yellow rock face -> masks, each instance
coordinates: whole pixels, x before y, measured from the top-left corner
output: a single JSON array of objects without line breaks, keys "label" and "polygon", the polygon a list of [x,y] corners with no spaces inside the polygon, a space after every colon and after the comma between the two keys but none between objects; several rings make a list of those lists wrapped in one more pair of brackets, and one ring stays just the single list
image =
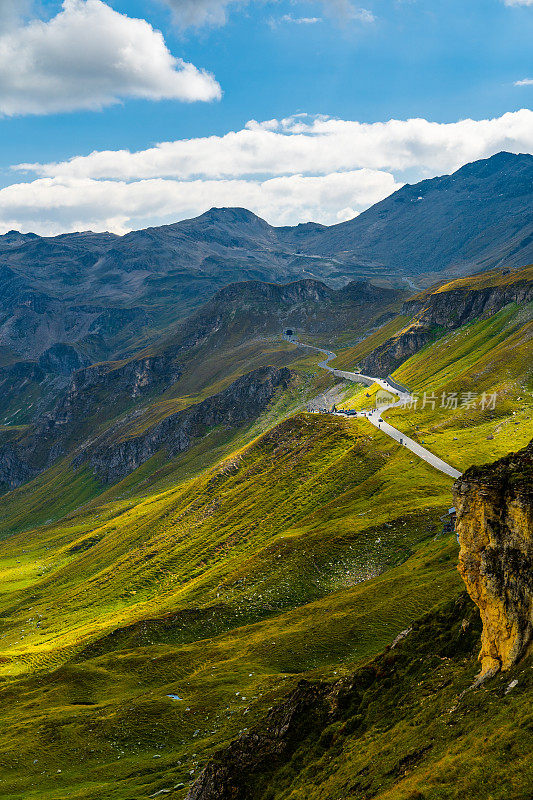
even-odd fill
[{"label": "yellow rock face", "polygon": [[482,676],[509,669],[524,653],[533,639],[533,442],[524,450],[502,459],[494,464],[469,470],[455,483],[454,492],[457,515],[457,530],[460,543],[459,570],[470,595],[479,608],[483,624],[481,656]]}]

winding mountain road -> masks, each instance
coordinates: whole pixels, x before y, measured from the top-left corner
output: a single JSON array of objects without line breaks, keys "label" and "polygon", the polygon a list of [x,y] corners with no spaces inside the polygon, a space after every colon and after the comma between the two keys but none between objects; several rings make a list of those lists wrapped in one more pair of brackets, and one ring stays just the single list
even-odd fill
[{"label": "winding mountain road", "polygon": [[[305,347],[324,354],[326,358],[317,365],[339,377],[369,386],[377,383],[384,390],[400,398],[398,400],[371,410],[358,412],[356,416],[365,418],[377,428],[435,468],[440,471],[455,479],[461,476],[460,472],[407,436],[383,420],[382,415],[387,410],[411,401],[412,396],[409,392],[400,390],[384,379],[364,375],[360,373],[339,370],[329,366],[329,362],[336,358],[336,354],[328,350],[302,343],[294,336],[285,335],[284,338],[291,343],[301,347]],[[342,411],[333,413],[342,416],[346,416]]]}]

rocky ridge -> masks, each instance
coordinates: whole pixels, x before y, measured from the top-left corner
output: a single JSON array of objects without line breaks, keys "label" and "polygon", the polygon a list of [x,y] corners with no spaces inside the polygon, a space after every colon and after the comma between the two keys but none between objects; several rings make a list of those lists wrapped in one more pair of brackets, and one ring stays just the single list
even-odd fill
[{"label": "rocky ridge", "polygon": [[[130,404],[157,390],[162,391],[180,377],[181,369],[169,354],[162,356],[151,356],[117,365],[107,363],[92,366],[74,373],[70,386],[51,412],[44,415],[34,425],[21,430],[3,431],[0,443],[0,487],[4,490],[14,489],[52,465],[58,458],[72,454],[74,467],[88,463],[102,482],[111,483],[124,477],[162,449],[172,458],[190,447],[193,440],[209,428],[219,425],[236,425],[253,419],[267,407],[278,390],[286,389],[294,376],[288,368],[262,367],[241,377],[221,392],[166,418],[137,434],[129,434],[129,428],[138,419],[139,409],[121,415],[117,414],[129,400]],[[109,413],[107,406],[102,406],[102,391],[118,418],[116,422],[96,436],[98,414],[103,410]],[[87,428],[85,422],[92,419],[92,425]]]},{"label": "rocky ridge", "polygon": [[156,390],[163,391],[176,382],[182,374],[182,367],[174,361],[174,353],[169,352],[161,355],[150,355],[121,362],[103,362],[94,364],[74,372],[67,392],[58,401],[54,409],[41,424],[42,429],[49,432],[58,427],[71,424],[99,410],[102,402],[102,392],[113,399],[113,408],[115,412],[120,409],[121,401],[136,400]]},{"label": "rocky ridge", "polygon": [[470,595],[480,610],[483,626],[480,658],[483,676],[494,674],[500,670],[508,670],[525,654],[533,638],[533,440],[526,448],[489,465],[469,468],[455,484],[454,494],[457,511],[457,530],[460,542],[459,569]]},{"label": "rocky ridge", "polygon": [[107,431],[100,441],[95,442],[74,459],[74,467],[88,462],[98,478],[105,483],[112,483],[120,480],[144,463],[162,448],[171,459],[188,449],[194,439],[210,428],[220,425],[235,425],[257,417],[271,402],[278,391],[286,389],[295,375],[287,368],[263,367],[239,378],[225,390],[199,403],[167,417],[159,423],[137,435],[121,438],[120,434],[124,419],[117,428]]},{"label": "rocky ridge", "polygon": [[21,428],[5,428],[0,434],[0,487],[5,490],[11,490],[37,475],[69,451],[109,416],[116,416],[132,405],[151,394],[164,391],[175,383],[182,374],[182,368],[174,359],[174,354],[149,355],[120,362],[103,362],[78,369],[69,377],[68,370],[78,359],[76,351],[66,345],[55,345],[43,355],[38,363],[20,362],[0,370],[0,387],[9,385],[18,394],[35,389],[37,382],[43,383],[47,375],[40,363],[45,360],[49,370],[54,370],[56,377],[48,382],[47,387],[50,392],[57,391],[59,396],[50,410],[37,415],[33,423]]},{"label": "rocky ridge", "polygon": [[180,325],[170,340],[184,350],[192,347],[214,335],[230,337],[236,342],[246,341],[259,336],[279,335],[285,327],[300,329],[309,334],[323,334],[334,335],[356,330],[364,331],[372,321],[379,320],[378,325],[394,315],[401,301],[406,295],[405,291],[377,287],[366,281],[354,281],[339,289],[334,289],[320,281],[308,278],[285,284],[278,284],[259,281],[245,281],[231,284],[225,287]]},{"label": "rocky ridge", "polygon": [[[413,318],[408,326],[377,348],[361,362],[361,368],[369,374],[385,377],[393,372],[406,360],[440,335],[483,317],[487,317],[496,313],[510,303],[525,305],[533,300],[533,281],[530,270],[520,270],[510,274],[510,281],[500,285],[463,287],[452,284],[422,293],[403,303],[402,313]],[[498,274],[503,275],[510,271],[504,270]]]},{"label": "rocky ridge", "polygon": [[[501,153],[465,166],[453,174],[405,186],[350,221],[329,227],[312,223],[290,227],[274,227],[244,208],[213,208],[196,218],[119,236],[107,233],[81,232],[48,237],[12,232],[0,237],[0,344],[11,348],[20,357],[33,358],[58,341],[73,344],[82,340],[87,348],[101,348],[96,358],[114,358],[144,327],[146,336],[184,317],[228,283],[245,280],[288,281],[307,275],[339,288],[355,278],[379,278],[397,285],[406,276],[427,275],[435,282],[442,273],[455,275],[502,266],[519,266],[533,261],[533,229],[531,219],[533,188],[533,155]],[[132,323],[119,322],[116,333],[107,337],[92,329],[110,330],[121,317],[132,316]],[[115,322],[101,319],[106,309]]]}]

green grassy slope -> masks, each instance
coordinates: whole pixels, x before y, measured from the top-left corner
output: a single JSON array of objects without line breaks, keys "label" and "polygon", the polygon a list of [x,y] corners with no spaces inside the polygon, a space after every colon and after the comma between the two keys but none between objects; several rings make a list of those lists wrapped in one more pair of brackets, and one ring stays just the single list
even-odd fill
[{"label": "green grassy slope", "polygon": [[[531,357],[533,337],[533,307],[510,304],[493,316],[474,322],[445,335],[410,358],[393,374],[393,378],[407,387],[418,399],[415,406],[401,407],[385,412],[386,420],[461,471],[473,464],[491,461],[526,445],[533,434],[533,361]],[[341,407],[363,409],[374,405],[377,386],[358,388],[354,388]]]},{"label": "green grassy slope", "polygon": [[[253,423],[237,429],[213,429],[172,462],[160,452],[120,483],[103,489],[88,471],[73,471],[66,460],[0,501],[0,520],[7,535],[0,543],[0,796],[9,800],[62,800],[66,798],[140,800],[168,788],[168,796],[182,800],[204,761],[219,747],[253,725],[301,679],[334,679],[366,664],[418,619],[430,613],[440,648],[438,609],[457,598],[463,587],[456,570],[457,546],[454,536],[442,536],[440,518],[451,503],[451,481],[363,421],[300,412],[305,400],[332,385],[332,376],[317,368],[318,357],[283,343],[256,340],[197,350],[197,361],[170,392],[146,401],[144,409],[123,431],[126,436],[223,388],[239,375],[263,364],[291,364],[299,380]],[[377,796],[393,800],[460,797],[479,781],[480,732],[486,723],[491,748],[501,740],[520,758],[518,739],[499,717],[490,724],[493,699],[468,699],[476,722],[461,721],[462,746],[475,765],[470,779],[462,757],[439,719],[475,671],[476,634],[456,661],[443,651],[432,658],[429,632],[422,651],[415,645],[397,676],[393,675],[372,695],[362,745],[338,728],[324,738],[342,743],[342,754],[308,751],[260,795],[267,800],[331,800]],[[499,391],[495,410],[401,409],[388,412],[387,419],[460,468],[522,446],[531,438],[530,311],[513,306],[439,339],[404,364],[394,377],[418,392]],[[400,318],[338,357],[347,368],[405,322]],[[417,748],[423,729],[441,743],[426,760],[401,761]],[[350,404],[366,405],[373,390],[353,388]],[[458,776],[456,788],[437,789],[446,773]],[[480,798],[488,800],[499,777]],[[518,708],[512,694],[504,708]],[[495,756],[494,776],[503,774]]]},{"label": "green grassy slope", "polygon": [[[226,757],[235,797],[249,796],[257,800],[359,800],[370,797],[379,800],[457,800],[468,798],[499,800],[526,800],[533,790],[533,766],[531,760],[531,729],[533,718],[533,680],[531,656],[508,673],[497,676],[478,689],[470,690],[479,667],[477,659],[480,625],[478,611],[464,595],[421,619],[401,642],[347,678],[301,685],[255,731],[257,745],[247,750],[244,738],[233,747],[233,759]],[[248,772],[248,752],[260,752],[263,747],[263,760]],[[290,729],[281,735],[273,722],[281,719]],[[278,758],[275,751],[265,759],[277,730]],[[244,795],[238,789],[244,785],[248,792]]]},{"label": "green grassy slope", "polygon": [[[520,308],[512,304],[490,318],[470,324],[449,335],[412,357],[394,373],[394,378],[408,387],[420,397],[417,409],[395,409],[386,417],[390,422],[413,437],[424,441],[428,448],[462,470],[471,464],[495,460],[509,452],[525,446],[533,433],[533,361],[531,357],[533,342],[533,307]],[[451,395],[457,395],[458,407],[446,408]],[[428,398],[435,395],[435,408]],[[494,409],[491,398],[495,394]]]},{"label": "green grassy slope", "polygon": [[[149,484],[177,471],[179,479],[187,463],[189,474],[219,460],[234,449],[243,445],[287,414],[299,409],[323,387],[332,385],[331,377],[317,374],[312,360],[302,358],[301,352],[282,340],[270,342],[254,342],[236,347],[229,345],[213,353],[201,349],[191,356],[181,379],[168,391],[144,398],[135,405],[132,400],[126,414],[116,412],[111,394],[104,392],[98,419],[93,416],[84,419],[83,430],[77,425],[69,438],[75,441],[89,434],[91,438],[114,427],[113,436],[125,438],[135,435],[155,425],[167,416],[197,403],[221,391],[244,374],[266,365],[280,366],[291,365],[299,375],[297,383],[254,423],[237,429],[209,431],[191,450],[170,464],[164,452],[159,454],[113,492],[122,494],[130,485]],[[0,538],[20,529],[57,519],[105,491],[88,468],[72,469],[70,456],[65,456],[45,472],[6,495],[0,496]],[[2,442],[13,441],[32,432],[27,427],[1,426]]]},{"label": "green grassy slope", "polygon": [[[112,784],[114,797],[143,797],[158,788],[171,763],[177,782],[188,783],[196,762],[263,713],[270,702],[302,675],[347,669],[377,652],[437,600],[455,595],[461,582],[452,567],[457,547],[452,539],[433,540],[451,483],[423,464],[410,465],[406,455],[368,427],[327,417],[302,415],[289,419],[219,466],[159,494],[93,504],[55,525],[19,534],[0,545],[2,585],[1,663],[4,689],[16,704],[2,704],[6,735],[2,742],[4,795],[11,798],[38,785],[36,797],[61,798],[67,790],[79,797],[100,798]],[[409,478],[397,486],[396,475],[409,473]],[[184,701],[167,698],[176,692]]]}]

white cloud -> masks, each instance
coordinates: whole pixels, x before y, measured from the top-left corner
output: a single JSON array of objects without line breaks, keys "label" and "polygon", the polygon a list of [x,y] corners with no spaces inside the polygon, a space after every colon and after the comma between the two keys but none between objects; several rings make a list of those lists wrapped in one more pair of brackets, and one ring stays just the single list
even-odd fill
[{"label": "white cloud", "polygon": [[514,86],[528,86],[533,85],[533,79],[521,79],[523,80],[519,80],[514,83]]},{"label": "white cloud", "polygon": [[60,163],[19,165],[16,169],[25,169],[46,177],[134,180],[160,177],[186,179],[202,176],[208,178],[303,174],[320,175],[363,168],[392,171],[413,171],[417,178],[453,171],[463,164],[505,150],[516,152],[533,152],[533,111],[524,109],[496,118],[476,121],[468,119],[453,123],[436,123],[423,119],[395,120],[368,124],[355,121],[300,115],[284,120],[250,121],[244,129],[219,136],[163,142],[144,151],[98,151]]},{"label": "white cloud", "polygon": [[[117,12],[100,0],[64,0],[61,11],[48,22],[37,20],[0,33],[0,115],[38,114],[79,109],[96,109],[118,102],[127,96],[157,100],[166,98],[184,101],[209,101],[220,97],[220,88],[213,76],[173,56],[166,47],[163,36],[145,20],[131,18]],[[7,13],[6,0],[0,0]]]},{"label": "white cloud", "polygon": [[200,26],[207,25],[217,26],[225,24],[227,20],[227,10],[229,6],[242,5],[247,4],[248,0],[162,0],[166,5],[170,6],[173,12],[175,20],[180,27]]},{"label": "white cloud", "polygon": [[342,18],[347,19],[352,19],[367,23],[371,23],[375,21],[375,17],[371,11],[365,8],[360,8],[356,6],[349,0],[323,0],[325,7]]},{"label": "white cloud", "polygon": [[[172,9],[175,21],[180,27],[185,28],[193,26],[199,27],[205,25],[217,26],[226,24],[229,8],[247,5],[254,0],[160,0]],[[374,16],[369,10],[357,7],[351,0],[319,0],[327,12],[346,20],[351,19],[366,23],[374,21]],[[290,15],[285,15],[284,21],[303,22],[318,21],[319,18],[294,18]]]},{"label": "white cloud", "polygon": [[279,22],[284,23],[304,24],[304,25],[320,23],[322,19],[318,17],[296,17],[291,14],[285,14],[279,18]]},{"label": "white cloud", "polygon": [[351,217],[367,206],[385,197],[399,187],[390,173],[363,169],[354,171],[309,177],[296,175],[272,178],[262,181],[238,180],[208,180],[182,181],[154,179],[133,182],[83,179],[42,178],[29,183],[15,184],[0,190],[0,232],[15,228],[45,234],[84,229],[124,231],[154,223],[172,222],[199,214],[212,206],[245,206],[274,224],[292,224],[313,219],[327,223],[338,222],[338,208],[349,209]]},{"label": "white cloud", "polygon": [[346,207],[337,212],[336,219],[337,222],[344,222],[352,219],[360,213],[351,207]]},{"label": "white cloud", "polygon": [[437,123],[423,119],[399,120],[368,124],[353,121],[298,115],[284,120],[250,121],[244,129],[217,136],[162,143],[143,151],[101,151],[56,164],[19,165],[17,169],[31,170],[38,178],[0,189],[0,228],[50,233],[66,230],[88,229],[122,231],[197,215],[212,206],[245,206],[274,224],[291,224],[311,220],[328,224],[350,218],[397,189],[408,175],[410,182],[452,171],[464,164],[504,150],[533,153],[533,111],[525,109],[492,119]]},{"label": "white cloud", "polygon": [[533,6],[533,0],[504,0],[506,6]]}]

